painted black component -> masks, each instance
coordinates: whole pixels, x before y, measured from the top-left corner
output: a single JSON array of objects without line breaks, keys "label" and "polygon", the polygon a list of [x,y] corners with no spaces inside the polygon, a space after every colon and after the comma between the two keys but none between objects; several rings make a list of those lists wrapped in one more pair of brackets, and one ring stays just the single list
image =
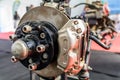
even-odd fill
[{"label": "painted black component", "polygon": [[[35,70],[39,70],[44,68],[49,65],[52,61],[56,60],[56,57],[58,53],[58,44],[57,39],[58,35],[57,32],[58,32],[54,25],[51,24],[51,23],[43,21],[39,22],[31,21],[32,22],[28,22],[24,23],[17,28],[15,34],[16,35],[18,36],[16,40],[14,42],[19,39],[23,41],[27,46],[28,50],[29,48],[30,53],[26,59],[22,60],[20,60],[21,63],[28,68],[28,66],[32,63],[37,63],[37,69]],[[36,49],[36,47],[39,45],[44,45],[45,47],[45,51],[41,52],[38,52]],[[27,25],[28,26],[30,26],[30,31],[26,32],[22,29]]]}]

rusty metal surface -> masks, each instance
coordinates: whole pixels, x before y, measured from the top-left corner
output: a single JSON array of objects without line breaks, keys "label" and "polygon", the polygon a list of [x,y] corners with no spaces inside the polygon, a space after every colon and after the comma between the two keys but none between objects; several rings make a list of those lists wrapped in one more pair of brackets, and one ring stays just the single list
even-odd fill
[{"label": "rusty metal surface", "polygon": [[50,64],[45,68],[41,70],[39,70],[33,71],[36,73],[41,76],[46,77],[55,77],[63,73],[63,71],[61,71],[61,70],[57,68],[57,62],[54,62]]},{"label": "rusty metal surface", "polygon": [[63,27],[66,22],[67,24],[67,22],[69,19],[66,15],[54,8],[42,6],[43,7],[37,7],[32,9],[25,14],[21,20],[19,24],[19,25],[26,22],[31,21],[38,21],[38,22],[42,21],[46,21],[51,23],[55,26],[57,26],[55,27],[59,30],[62,26]]},{"label": "rusty metal surface", "polygon": [[84,21],[77,19],[72,19],[70,20],[58,31],[59,37],[58,36],[59,46],[59,55],[57,61],[58,59],[58,64],[60,68],[61,70],[61,68],[65,70],[63,71],[67,72],[65,73],[69,75],[74,75],[78,74],[83,67],[85,63],[85,57],[87,46],[87,35],[86,37],[87,33],[87,27],[85,23],[84,22]]},{"label": "rusty metal surface", "polygon": [[[21,20],[19,24],[20,25],[26,22],[31,21],[35,21],[39,22],[42,21],[46,21],[51,23],[59,30],[61,28],[68,22],[69,18],[67,16],[56,9],[49,7],[41,6],[43,7],[37,7],[32,9],[25,14]],[[41,70],[39,70],[33,71],[36,73],[41,76],[46,77],[53,77],[61,74],[63,72],[61,70],[57,68],[57,61],[54,62],[50,64],[45,68]]]}]

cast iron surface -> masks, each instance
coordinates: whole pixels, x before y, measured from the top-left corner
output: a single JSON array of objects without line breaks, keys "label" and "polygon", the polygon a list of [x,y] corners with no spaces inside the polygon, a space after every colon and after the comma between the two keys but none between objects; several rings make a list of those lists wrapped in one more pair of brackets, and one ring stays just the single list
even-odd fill
[{"label": "cast iron surface", "polygon": [[19,24],[19,25],[24,23],[27,22],[32,21],[36,21],[40,22],[41,21],[45,21],[49,22],[55,26],[58,30],[62,27],[65,25],[63,24],[66,24],[69,19],[67,16],[56,9],[49,7],[41,6],[43,7],[37,7],[32,9],[25,14],[21,20]]},{"label": "cast iron surface", "polygon": [[[55,26],[57,30],[58,30],[64,26],[67,22],[69,19],[68,17],[56,9],[50,7],[46,7],[42,6],[43,7],[37,7],[32,9],[25,14],[21,20],[19,24],[20,25],[22,25],[24,23],[34,21],[38,22],[45,21],[50,23]],[[41,70],[35,70],[34,72],[41,76],[46,77],[51,77],[56,76],[62,73],[62,71],[57,68],[57,63],[55,60],[54,62],[48,65],[48,66]]]}]

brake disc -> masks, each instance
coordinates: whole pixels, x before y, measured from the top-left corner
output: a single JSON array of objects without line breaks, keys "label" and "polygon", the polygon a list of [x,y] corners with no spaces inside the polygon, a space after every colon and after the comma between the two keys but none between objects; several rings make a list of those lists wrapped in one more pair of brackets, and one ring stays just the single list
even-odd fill
[{"label": "brake disc", "polygon": [[19,25],[25,23],[25,22],[34,21],[40,22],[41,21],[45,21],[49,22],[55,26],[58,30],[62,27],[65,25],[63,24],[66,24],[68,22],[69,18],[65,15],[56,9],[54,8],[42,6],[43,7],[37,7],[32,9],[25,14],[21,20],[19,24]]},{"label": "brake disc", "polygon": [[[41,6],[43,7],[37,7],[32,9],[25,14],[20,21],[20,22],[18,26],[27,22],[35,21],[38,22],[45,21],[50,23],[54,25],[58,31],[60,28],[61,28],[68,22],[69,18],[67,16],[56,9],[49,7]],[[35,70],[34,72],[41,76],[46,77],[52,77],[60,75],[63,71],[61,71],[61,70],[57,68],[57,61],[54,61],[54,62],[50,64],[46,67],[43,69],[39,70]]]}]

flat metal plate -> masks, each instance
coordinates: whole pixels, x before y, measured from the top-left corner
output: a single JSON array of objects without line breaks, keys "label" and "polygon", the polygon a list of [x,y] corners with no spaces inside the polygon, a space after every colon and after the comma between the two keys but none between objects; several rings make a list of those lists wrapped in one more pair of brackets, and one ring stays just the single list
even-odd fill
[{"label": "flat metal plate", "polygon": [[42,21],[46,21],[51,23],[59,30],[62,26],[63,28],[64,24],[66,24],[69,19],[65,14],[54,8],[42,6],[41,7],[37,7],[32,9],[25,14],[21,20],[19,24],[19,25],[26,22],[31,21],[38,21],[38,22]]},{"label": "flat metal plate", "polygon": [[[65,14],[61,12],[56,9],[49,7],[41,6],[43,7],[37,7],[32,9],[25,14],[21,20],[19,24],[20,25],[26,22],[31,21],[38,21],[36,22],[45,21],[50,22],[52,24],[59,30],[61,28],[67,23],[69,19]],[[57,68],[57,61],[54,62],[50,64],[45,68],[41,70],[33,71],[36,73],[41,76],[46,77],[53,77],[61,74],[63,71],[61,71],[61,70]]]}]

